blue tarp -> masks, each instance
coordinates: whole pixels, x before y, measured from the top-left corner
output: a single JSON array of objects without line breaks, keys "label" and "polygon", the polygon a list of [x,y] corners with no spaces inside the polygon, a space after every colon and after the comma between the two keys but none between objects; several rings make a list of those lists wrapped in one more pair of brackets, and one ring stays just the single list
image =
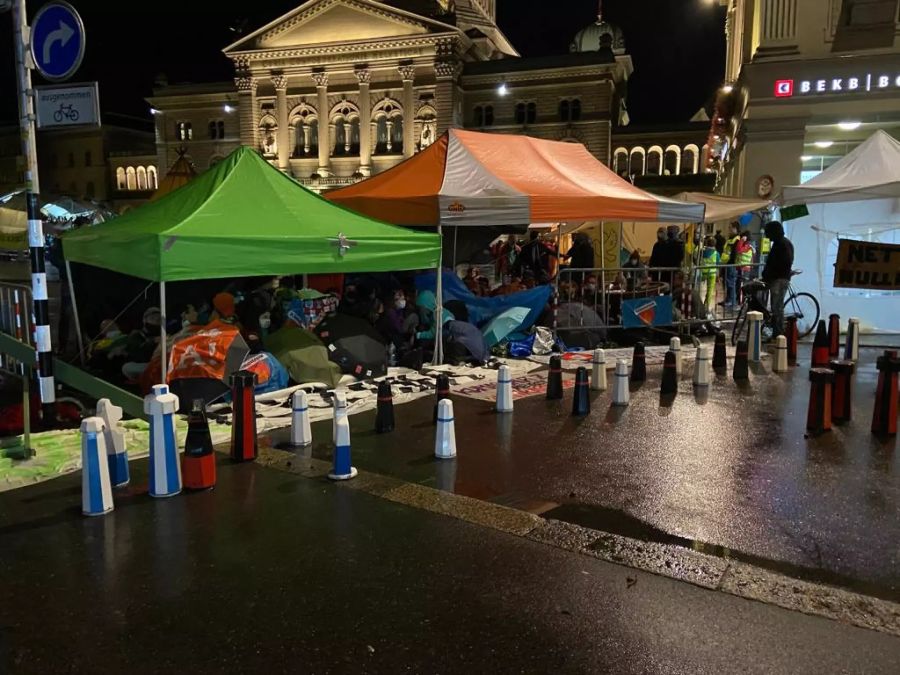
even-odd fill
[{"label": "blue tarp", "polygon": [[[462,301],[468,309],[470,322],[481,328],[489,321],[501,313],[514,307],[527,307],[529,312],[520,330],[524,330],[532,326],[540,316],[549,300],[552,290],[551,285],[544,285],[508,295],[495,297],[481,297],[473,295],[459,277],[451,271],[444,269],[442,278],[443,288],[443,300],[445,304],[452,300]],[[436,291],[436,272],[426,272],[416,277],[416,289]]]}]

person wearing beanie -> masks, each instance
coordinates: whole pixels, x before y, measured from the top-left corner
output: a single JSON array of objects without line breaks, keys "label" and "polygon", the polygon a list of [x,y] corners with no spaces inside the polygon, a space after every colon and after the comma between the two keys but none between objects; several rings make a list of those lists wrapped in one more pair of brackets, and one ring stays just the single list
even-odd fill
[{"label": "person wearing beanie", "polygon": [[782,224],[776,220],[765,225],[765,237],[771,241],[771,247],[762,274],[762,279],[766,284],[769,290],[770,305],[773,322],[773,338],[784,334],[784,312],[785,298],[790,282],[794,260],[794,248],[792,242],[786,238]]}]

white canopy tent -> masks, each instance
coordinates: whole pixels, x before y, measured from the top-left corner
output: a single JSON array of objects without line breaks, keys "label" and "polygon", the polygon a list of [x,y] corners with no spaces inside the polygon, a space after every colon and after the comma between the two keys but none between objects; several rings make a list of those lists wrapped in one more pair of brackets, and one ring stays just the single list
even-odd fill
[{"label": "white canopy tent", "polygon": [[719,223],[733,220],[747,213],[767,208],[770,204],[769,200],[749,199],[696,192],[683,192],[674,196],[675,200],[690,203],[700,203],[706,205],[704,223]]},{"label": "white canopy tent", "polygon": [[894,244],[900,244],[900,142],[880,130],[832,166],[803,185],[785,187],[782,196],[784,206],[806,204],[810,215],[785,223],[785,229],[795,248],[795,266],[805,272],[793,279],[795,290],[810,292],[819,298],[823,314],[838,313],[845,320],[851,316],[861,319],[863,331],[900,332],[900,292],[837,288],[832,285],[839,238]]}]

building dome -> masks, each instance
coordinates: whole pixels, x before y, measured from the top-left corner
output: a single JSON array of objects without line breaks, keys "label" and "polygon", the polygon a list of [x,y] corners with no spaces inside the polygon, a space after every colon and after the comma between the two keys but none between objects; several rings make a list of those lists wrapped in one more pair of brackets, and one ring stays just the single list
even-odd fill
[{"label": "building dome", "polygon": [[625,51],[625,43],[624,36],[620,28],[604,20],[601,10],[598,14],[596,21],[577,33],[570,47],[570,52],[592,52],[604,49],[611,49],[615,55],[622,55]]}]

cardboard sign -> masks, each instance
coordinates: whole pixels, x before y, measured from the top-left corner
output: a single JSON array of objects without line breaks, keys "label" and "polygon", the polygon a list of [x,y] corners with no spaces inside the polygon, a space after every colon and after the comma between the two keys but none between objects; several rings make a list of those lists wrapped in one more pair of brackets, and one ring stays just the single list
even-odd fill
[{"label": "cardboard sign", "polygon": [[840,239],[833,286],[839,288],[856,288],[887,291],[900,289],[900,245]]}]

